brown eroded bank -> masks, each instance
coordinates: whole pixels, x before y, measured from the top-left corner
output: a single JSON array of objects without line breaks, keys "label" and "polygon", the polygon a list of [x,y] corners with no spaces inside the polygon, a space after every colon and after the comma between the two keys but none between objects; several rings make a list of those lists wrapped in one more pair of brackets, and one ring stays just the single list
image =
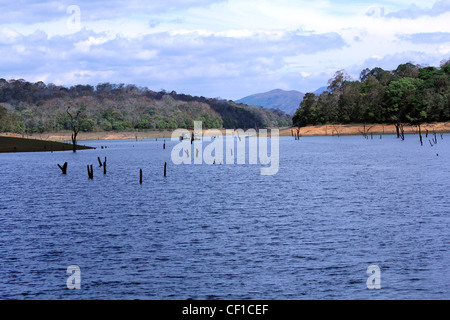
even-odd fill
[{"label": "brown eroded bank", "polygon": [[[309,126],[300,128],[300,136],[325,136],[348,135],[363,135],[365,129],[366,135],[396,134],[396,130],[394,125],[368,124],[366,126],[359,124],[335,125],[327,124],[329,125]],[[159,131],[133,132],[87,132],[89,133],[80,132],[78,136],[78,141],[93,140],[108,140],[131,139],[170,139],[172,135],[172,131]],[[48,133],[36,134],[26,137],[25,135],[26,140],[34,139],[47,141],[47,148],[50,142],[71,142],[71,131],[66,132]],[[440,123],[421,124],[421,132],[426,135],[427,129],[429,133],[437,133],[450,132],[450,122]],[[293,130],[295,134],[298,128],[293,127],[279,129],[280,136],[291,136]],[[413,133],[417,133],[418,129],[416,126],[404,125],[404,130],[405,134]],[[2,133],[0,136],[9,137],[24,138],[24,136],[18,134]],[[222,134],[226,134],[226,129],[219,130]],[[67,148],[67,146],[61,146],[59,147]]]},{"label": "brown eroded bank", "polygon": [[[364,126],[360,124],[334,125],[328,124],[330,125],[310,126],[300,128],[300,136],[326,136],[349,135],[363,135],[365,131],[367,135],[396,134],[396,130],[395,125],[368,124]],[[428,129],[428,133],[439,133],[450,132],[450,122],[440,123],[421,124],[421,132],[425,135]],[[291,136],[293,130],[295,134],[298,128],[294,127],[288,128],[280,129],[280,136]],[[418,133],[418,126],[404,125],[403,128],[405,134]]]}]

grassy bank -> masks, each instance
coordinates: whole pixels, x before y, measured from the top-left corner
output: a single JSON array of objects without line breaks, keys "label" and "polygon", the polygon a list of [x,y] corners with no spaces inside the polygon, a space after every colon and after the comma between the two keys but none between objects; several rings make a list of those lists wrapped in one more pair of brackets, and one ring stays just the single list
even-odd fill
[{"label": "grassy bank", "polygon": [[[72,151],[72,144],[63,143],[59,142],[43,140],[33,139],[20,138],[16,137],[10,137],[0,136],[0,153],[15,152],[32,152],[55,151]],[[94,148],[78,145],[76,150],[90,149]]]}]

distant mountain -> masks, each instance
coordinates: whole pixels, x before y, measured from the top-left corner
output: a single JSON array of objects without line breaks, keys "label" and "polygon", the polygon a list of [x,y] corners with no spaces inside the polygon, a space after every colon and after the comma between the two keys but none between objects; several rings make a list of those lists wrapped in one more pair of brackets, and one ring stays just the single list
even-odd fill
[{"label": "distant mountain", "polygon": [[241,103],[249,105],[259,106],[268,109],[279,109],[283,111],[288,114],[293,115],[298,108],[304,97],[304,93],[293,90],[291,91],[285,91],[280,89],[276,89],[268,92],[251,95],[235,101],[237,103]]},{"label": "distant mountain", "polygon": [[322,87],[313,92],[316,96],[318,96],[322,94],[323,92],[328,90],[328,87],[324,86],[326,87]]},{"label": "distant mountain", "polygon": [[[41,82],[32,83],[24,80],[7,80],[0,78],[0,132],[12,132],[22,134],[28,134],[72,130],[72,123],[77,126],[80,131],[85,132],[152,130],[174,130],[178,128],[192,129],[195,120],[201,120],[204,129],[219,128],[229,129],[238,128],[248,128],[284,127],[292,125],[292,117],[283,112],[279,112],[255,106],[237,104],[231,101],[180,94],[173,91],[169,93],[164,90],[156,92],[145,87],[139,88],[134,85],[103,83],[94,87],[90,85],[77,85],[69,87],[58,86]],[[77,121],[72,119],[76,113]]]}]

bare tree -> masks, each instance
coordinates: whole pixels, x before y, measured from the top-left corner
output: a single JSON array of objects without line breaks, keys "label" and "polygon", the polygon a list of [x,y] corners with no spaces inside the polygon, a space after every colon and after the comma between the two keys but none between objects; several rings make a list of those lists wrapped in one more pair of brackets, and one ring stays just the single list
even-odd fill
[{"label": "bare tree", "polygon": [[[371,126],[367,127],[367,125],[365,121],[363,128],[363,131],[359,130],[359,131],[363,136],[366,139],[368,139],[369,131],[375,126]],[[372,133],[371,136],[372,137],[373,137]]]},{"label": "bare tree", "polygon": [[[419,137],[421,145],[422,147],[423,145],[423,139],[422,134],[421,125],[422,124],[418,123],[416,125],[418,128]],[[413,128],[414,128],[413,124],[412,127]]]},{"label": "bare tree", "polygon": [[70,109],[70,105],[67,110],[67,114],[68,114],[71,120],[71,127],[73,132],[72,134],[72,138],[73,152],[76,152],[77,146],[77,136],[80,130],[79,119],[80,113],[81,115],[81,110],[78,110],[76,114],[77,115],[72,115],[69,110]]},{"label": "bare tree", "polygon": [[337,125],[333,125],[331,126],[332,128],[332,133],[333,137],[335,135],[337,135],[339,138],[341,133],[342,133],[343,129],[341,126]]},{"label": "bare tree", "polygon": [[396,130],[397,138],[402,138],[400,139],[405,140],[404,133],[404,127],[403,129],[404,124],[402,123],[400,119],[401,119],[401,110],[396,117],[392,117],[392,119],[394,123]]}]

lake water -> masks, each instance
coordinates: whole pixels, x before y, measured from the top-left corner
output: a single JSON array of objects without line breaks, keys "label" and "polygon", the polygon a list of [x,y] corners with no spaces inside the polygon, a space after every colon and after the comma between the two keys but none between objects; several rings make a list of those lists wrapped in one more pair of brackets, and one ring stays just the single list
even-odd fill
[{"label": "lake water", "polygon": [[[265,300],[340,299],[450,299],[449,246],[450,135],[438,136],[438,144],[432,147],[427,140],[422,148],[416,135],[407,135],[405,142],[388,135],[367,140],[360,136],[322,137],[280,138],[280,165],[278,174],[271,176],[260,175],[260,165],[173,165],[169,152],[178,143],[166,141],[166,151],[161,140],[88,141],[83,143],[99,149],[69,152],[0,154],[0,299],[261,299]],[[81,271],[81,290],[68,290],[66,283],[69,276],[66,272],[69,265],[78,265]],[[367,267],[377,264],[381,271],[381,290],[367,289]],[[97,156],[107,157],[107,175],[98,166]],[[94,164],[94,180],[88,180],[86,164]],[[62,175],[57,165],[68,161],[68,175]],[[139,184],[139,168],[143,168],[143,184]],[[164,162],[168,162],[167,177],[163,177]]]}]

